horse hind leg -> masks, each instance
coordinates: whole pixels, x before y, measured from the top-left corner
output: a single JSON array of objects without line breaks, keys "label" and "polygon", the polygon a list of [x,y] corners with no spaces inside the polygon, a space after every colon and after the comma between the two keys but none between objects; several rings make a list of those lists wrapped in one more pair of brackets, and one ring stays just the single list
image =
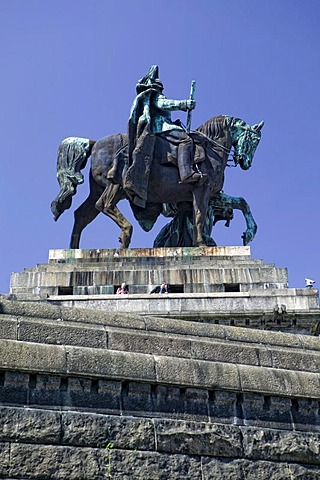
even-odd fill
[{"label": "horse hind leg", "polygon": [[105,190],[98,200],[95,205],[96,209],[102,212],[116,223],[120,227],[121,231],[119,238],[120,246],[121,249],[128,248],[130,244],[132,236],[133,228],[129,221],[127,220],[117,207],[116,204],[122,199],[126,198],[124,193],[120,185],[110,183]]},{"label": "horse hind leg", "polygon": [[80,244],[80,240],[82,232],[86,226],[94,220],[100,212],[95,208],[95,204],[101,193],[103,189],[96,184],[93,180],[90,174],[90,191],[89,195],[85,201],[75,210],[74,215],[74,224],[71,236],[70,243],[70,249],[78,249]]}]

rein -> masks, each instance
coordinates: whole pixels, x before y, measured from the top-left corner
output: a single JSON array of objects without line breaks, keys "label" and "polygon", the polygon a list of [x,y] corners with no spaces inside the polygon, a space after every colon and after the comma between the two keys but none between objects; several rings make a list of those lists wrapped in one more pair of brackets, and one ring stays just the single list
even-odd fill
[{"label": "rein", "polygon": [[[232,144],[231,148],[228,148],[222,145],[216,141],[212,139],[202,132],[198,130],[194,130],[196,132],[202,136],[211,143],[214,148],[215,149],[219,149],[224,153],[225,153],[229,156],[231,153],[232,157],[227,159],[227,163],[233,161],[235,165],[229,165],[227,164],[227,167],[236,167],[240,161],[235,158],[239,156],[235,153],[234,147]],[[233,151],[230,150],[233,148]]]}]

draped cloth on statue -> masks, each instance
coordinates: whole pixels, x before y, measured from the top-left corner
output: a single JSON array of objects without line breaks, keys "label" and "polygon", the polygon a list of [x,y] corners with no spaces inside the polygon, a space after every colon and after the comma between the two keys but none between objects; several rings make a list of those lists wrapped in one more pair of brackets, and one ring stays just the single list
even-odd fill
[{"label": "draped cloth on statue", "polygon": [[[205,137],[196,131],[187,134],[183,131],[175,130],[163,132],[155,135],[150,134],[150,124],[147,123],[138,137],[132,156],[132,162],[129,166],[125,175],[124,188],[136,205],[145,207],[147,199],[148,182],[153,159],[156,158],[163,164],[167,163],[177,165],[178,163],[179,146],[187,137],[191,137],[194,145],[192,159],[194,164],[202,162],[206,157],[213,163],[216,161],[218,153],[215,146]],[[123,167],[123,162],[118,161],[119,169],[118,175],[115,172],[115,178],[120,175],[120,171]],[[127,156],[126,150],[123,150],[119,155]]]}]

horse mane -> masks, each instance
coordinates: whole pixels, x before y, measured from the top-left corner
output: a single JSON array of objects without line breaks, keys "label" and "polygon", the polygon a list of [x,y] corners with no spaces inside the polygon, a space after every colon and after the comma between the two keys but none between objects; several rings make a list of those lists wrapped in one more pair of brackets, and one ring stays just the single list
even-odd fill
[{"label": "horse mane", "polygon": [[195,130],[202,133],[211,139],[216,140],[225,136],[225,131],[228,124],[228,120],[231,118],[224,115],[218,115],[208,120],[197,128]]},{"label": "horse mane", "polygon": [[218,115],[208,120],[203,124],[199,126],[196,130],[204,135],[215,143],[222,145],[225,149],[230,150],[232,145],[232,138],[231,134],[230,127],[232,127],[234,121],[234,117],[223,115]]}]

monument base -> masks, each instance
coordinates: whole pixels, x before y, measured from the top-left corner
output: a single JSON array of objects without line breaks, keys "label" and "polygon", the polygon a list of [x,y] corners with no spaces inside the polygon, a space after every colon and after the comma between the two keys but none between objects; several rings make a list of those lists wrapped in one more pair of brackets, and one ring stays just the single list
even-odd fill
[{"label": "monument base", "polygon": [[40,265],[33,269],[27,269],[20,273],[13,273],[11,279],[11,293],[18,294],[79,295],[114,294],[118,286],[124,281],[128,285],[130,294],[148,294],[164,280],[170,285],[171,293],[201,293],[246,292],[253,289],[284,288],[288,287],[287,270],[251,258],[249,247],[205,247],[203,248],[164,248],[83,250],[50,250],[48,264]]},{"label": "monument base", "polygon": [[320,478],[319,442],[320,428],[319,402],[320,390],[319,359],[319,339],[312,336],[263,331],[164,318],[70,308],[39,302],[4,301],[0,299],[0,479],[63,479],[92,480],[107,479],[162,480],[249,479]]},{"label": "monument base", "polygon": [[[314,289],[288,289],[287,271],[251,258],[249,247],[100,250],[50,250],[48,264],[12,274],[10,301],[0,298],[0,421],[1,478],[84,479],[175,479],[195,480],[219,478],[320,478],[319,339],[315,334],[320,323],[318,291]],[[164,279],[172,287],[169,294],[149,294]],[[124,281],[129,285],[129,295],[114,295],[115,289]],[[282,330],[290,333],[263,331],[267,329]]]},{"label": "monument base", "polygon": [[[40,265],[33,269],[26,269],[20,273],[13,273],[11,279],[11,294],[20,300],[37,301],[41,299],[56,305],[112,312],[134,313],[146,315],[166,316],[190,320],[258,328],[297,329],[302,333],[309,333],[312,326],[320,320],[319,314],[318,291],[314,289],[288,289],[287,269],[250,258],[250,247],[201,247],[197,248],[171,248],[72,250],[50,250],[48,264]],[[170,286],[170,293],[163,295],[150,293],[165,280]],[[126,282],[129,289],[129,295],[114,295],[121,282]]]}]

